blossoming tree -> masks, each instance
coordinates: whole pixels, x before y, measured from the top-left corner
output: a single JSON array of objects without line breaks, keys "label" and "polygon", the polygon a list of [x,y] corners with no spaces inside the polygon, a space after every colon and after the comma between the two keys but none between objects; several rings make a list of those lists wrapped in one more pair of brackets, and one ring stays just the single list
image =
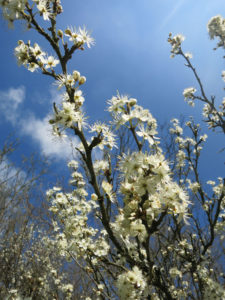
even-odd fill
[{"label": "blossoming tree", "polygon": [[[57,250],[57,246],[51,236],[52,233],[47,222],[47,218],[48,212],[45,208],[47,203],[42,196],[43,194],[42,186],[43,176],[46,172],[46,161],[35,160],[32,158],[24,160],[21,168],[16,168],[10,161],[10,155],[17,149],[17,142],[9,138],[0,150],[0,239],[0,264],[1,268],[0,277],[0,299],[5,299],[9,300],[18,299],[55,299],[60,296],[63,300],[79,294],[79,281],[82,277],[78,272],[79,268],[73,268],[72,272],[66,267],[64,259]],[[88,288],[88,281],[85,287]]]},{"label": "blossoming tree", "polygon": [[[84,99],[81,88],[87,79],[76,70],[68,74],[67,67],[75,52],[92,46],[95,42],[85,27],[57,29],[57,17],[63,10],[60,0],[0,0],[4,16],[11,26],[17,19],[25,20],[28,29],[33,29],[50,43],[53,53],[49,55],[36,43],[32,46],[30,42],[19,41],[15,51],[18,62],[32,72],[39,71],[44,75],[51,77],[63,92],[61,105],[53,104],[53,115],[49,121],[56,136],[62,137],[69,133],[79,138],[80,142],[76,149],[78,159],[70,162],[68,166],[71,170],[71,192],[63,192],[62,188],[57,186],[46,192],[51,205],[52,219],[55,235],[54,241],[63,257],[76,262],[89,276],[97,299],[225,299],[224,284],[224,254],[225,186],[224,179],[210,180],[206,183],[202,182],[198,169],[201,150],[208,135],[201,133],[200,127],[191,120],[186,123],[190,136],[184,135],[182,127],[177,119],[173,119],[170,131],[173,140],[174,160],[169,162],[157,132],[157,122],[150,112],[137,104],[137,100],[118,93],[108,101],[108,110],[111,114],[111,120],[108,124],[100,122],[88,124],[83,108]],[[181,45],[183,39],[182,35],[170,36],[168,40],[172,47],[172,56],[182,55],[194,73],[200,88],[200,94],[195,96],[196,88],[185,88],[184,97],[193,106],[195,99],[204,102],[204,117],[210,128],[220,127],[225,133],[224,102],[217,108],[214,99],[207,97],[202,84],[191,62],[191,55],[183,52]],[[225,20],[219,15],[210,20],[208,26],[210,37],[220,39],[218,47],[225,47]],[[122,129],[134,143],[124,144],[118,137]],[[101,159],[95,160],[93,154],[98,148],[101,154]],[[82,297],[87,300],[91,298],[85,292]],[[39,22],[39,17],[45,21]]]}]

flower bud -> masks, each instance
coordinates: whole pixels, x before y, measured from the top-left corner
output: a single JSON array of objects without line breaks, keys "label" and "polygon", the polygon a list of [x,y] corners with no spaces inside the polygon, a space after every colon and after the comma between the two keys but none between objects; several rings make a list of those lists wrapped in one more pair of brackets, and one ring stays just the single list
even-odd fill
[{"label": "flower bud", "polygon": [[130,107],[131,107],[135,105],[136,105],[137,101],[136,99],[132,98],[131,99],[130,97],[129,102]]},{"label": "flower bud", "polygon": [[80,79],[80,72],[76,71],[73,72],[73,77],[75,81],[79,81]]},{"label": "flower bud", "polygon": [[98,196],[94,193],[91,195],[91,199],[95,201],[99,200],[98,199]]},{"label": "flower bud", "polygon": [[68,28],[65,30],[65,34],[71,36],[72,36],[72,33],[70,29]]},{"label": "flower bud", "polygon": [[57,5],[57,14],[61,14],[63,11],[63,9],[61,5]]},{"label": "flower bud", "polygon": [[86,81],[86,77],[85,76],[81,76],[79,80],[79,85],[81,85],[85,83]]},{"label": "flower bud", "polygon": [[61,39],[63,36],[63,31],[62,30],[58,30],[57,34]]}]

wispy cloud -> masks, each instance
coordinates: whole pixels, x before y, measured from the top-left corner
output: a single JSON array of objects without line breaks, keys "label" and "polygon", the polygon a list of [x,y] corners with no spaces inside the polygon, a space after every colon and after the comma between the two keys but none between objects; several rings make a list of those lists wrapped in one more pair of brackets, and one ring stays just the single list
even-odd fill
[{"label": "wispy cloud", "polygon": [[159,31],[163,29],[175,15],[181,7],[185,2],[185,0],[180,0],[180,1],[176,3],[170,12],[165,18],[164,20],[159,27]]},{"label": "wispy cloud", "polygon": [[78,140],[73,138],[73,142],[68,138],[62,138],[64,139],[57,138],[52,135],[52,130],[51,126],[48,121],[49,117],[48,115],[42,119],[37,118],[32,115],[27,119],[20,122],[22,134],[30,136],[34,142],[38,144],[40,148],[42,153],[49,156],[60,159],[67,159],[71,156],[72,148],[72,144],[74,148],[76,143],[78,145]]},{"label": "wispy cloud", "polygon": [[25,100],[25,88],[22,86],[21,86],[17,88],[9,88],[8,90],[4,91],[0,91],[0,108],[6,120],[12,122],[10,123],[15,124],[19,114],[18,109],[19,105]]},{"label": "wispy cloud", "polygon": [[[53,136],[52,132],[52,128],[48,121],[50,117],[48,113],[44,118],[39,118],[32,113],[28,110],[22,112],[19,106],[25,99],[25,88],[22,86],[17,88],[11,88],[6,91],[0,91],[0,111],[8,122],[9,122],[14,126],[16,125],[18,130],[20,134],[30,137],[34,143],[34,147],[39,146],[42,153],[50,157],[61,159],[67,159],[71,156],[72,150],[78,143],[78,139],[73,137],[73,144],[69,138],[61,139]],[[59,103],[61,99],[60,95],[51,89],[50,92],[50,98]]]}]

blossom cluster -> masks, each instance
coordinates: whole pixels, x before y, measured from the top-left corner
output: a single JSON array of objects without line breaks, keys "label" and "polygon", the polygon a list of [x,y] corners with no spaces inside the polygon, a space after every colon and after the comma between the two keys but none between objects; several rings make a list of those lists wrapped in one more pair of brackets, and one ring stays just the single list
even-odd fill
[{"label": "blossom cluster", "polygon": [[46,70],[50,68],[51,70],[59,64],[59,60],[55,58],[52,56],[47,56],[47,54],[41,50],[40,46],[36,43],[35,43],[33,47],[30,44],[30,40],[26,45],[22,40],[18,41],[18,45],[15,49],[15,54],[17,58],[18,63],[19,67],[21,65],[26,66],[29,71],[33,72],[37,69],[41,67],[42,71]]},{"label": "blossom cluster", "polygon": [[[8,20],[9,24],[9,26],[13,26],[12,25],[15,20],[21,19],[24,19],[29,22],[29,8],[30,10],[29,1],[27,0],[2,0],[0,1],[0,5],[2,8],[3,12],[3,16]],[[36,4],[37,12],[43,19],[48,21],[55,15],[60,14],[62,11],[61,1],[59,0],[32,0],[31,3],[32,8],[34,3]]]},{"label": "blossom cluster", "polygon": [[22,18],[22,14],[24,11],[26,6],[27,0],[16,0],[12,1],[8,0],[1,0],[0,3],[1,8],[2,6],[3,15],[9,22],[9,24],[12,24],[15,19],[17,19]]},{"label": "blossom cluster", "polygon": [[194,106],[194,94],[196,91],[196,89],[192,87],[188,87],[190,88],[186,88],[183,92],[183,95],[185,99],[188,103],[190,106]]},{"label": "blossom cluster", "polygon": [[142,299],[140,298],[144,296],[143,295],[147,285],[145,278],[139,268],[135,266],[133,269],[119,275],[117,281],[118,293],[121,300],[132,299],[130,300]]},{"label": "blossom cluster", "polygon": [[207,265],[208,264],[204,263],[200,266],[199,265],[196,274],[196,282],[197,280],[197,276],[199,276],[204,284],[205,285],[204,294],[204,299],[225,299],[225,291],[218,282],[214,281],[211,277],[209,272],[213,270],[208,270]]},{"label": "blossom cluster", "polygon": [[132,154],[121,157],[120,165],[120,169],[123,175],[124,180],[121,184],[120,191],[124,197],[124,207],[120,212],[115,224],[114,223],[115,231],[120,235],[122,232],[124,237],[128,235],[135,237],[136,235],[143,241],[147,236],[148,232],[145,223],[150,227],[152,223],[161,213],[166,211],[167,213],[178,217],[178,222],[187,217],[187,210],[189,202],[187,194],[177,183],[172,181],[170,175],[170,169],[168,164],[163,155],[160,153],[153,155],[149,155],[146,153],[133,152]]},{"label": "blossom cluster", "polygon": [[213,39],[216,37],[217,38],[219,38],[219,43],[218,41],[217,47],[221,47],[225,48],[225,20],[221,15],[217,15],[217,16],[212,17],[208,23],[208,25],[207,25],[210,38]]},{"label": "blossom cluster", "polygon": [[85,122],[84,123],[85,118],[83,113],[78,109],[77,110],[76,105],[75,103],[71,103],[67,101],[63,101],[62,104],[62,109],[60,110],[59,108],[55,109],[55,114],[52,119],[49,120],[50,124],[53,124],[53,133],[58,136],[59,135],[60,136],[62,132],[65,128],[69,128],[75,125],[80,129],[84,126]]},{"label": "blossom cluster", "polygon": [[172,48],[171,51],[172,55],[171,53],[171,58],[173,58],[176,56],[174,55],[180,54],[181,48],[181,44],[185,39],[185,38],[182,34],[178,34],[174,36],[173,37],[171,32],[169,35],[168,41],[170,44]]},{"label": "blossom cluster", "polygon": [[[207,121],[209,128],[214,128],[220,126],[220,123],[222,126],[220,127],[223,127],[225,115],[225,102],[224,98],[221,105],[220,105],[218,110],[212,105],[210,103],[206,103],[204,104],[202,114],[203,116]],[[221,121],[222,119],[222,123]]]},{"label": "blossom cluster", "polygon": [[93,38],[91,36],[88,30],[84,27],[83,28],[79,27],[78,29],[74,28],[70,27],[72,28],[68,28],[65,30],[65,34],[68,38],[69,36],[69,41],[73,42],[76,46],[77,47],[83,46],[85,43],[89,49],[95,43]]},{"label": "blossom cluster", "polygon": [[170,134],[175,136],[175,143],[177,144],[178,148],[178,150],[176,154],[176,167],[177,169],[182,168],[188,165],[188,170],[193,170],[193,165],[191,162],[192,159],[195,159],[196,155],[198,158],[203,147],[203,145],[207,138],[207,134],[200,135],[200,126],[199,124],[195,124],[193,120],[187,121],[184,125],[191,130],[195,135],[194,137],[184,137],[183,130],[184,129],[180,127],[179,120],[177,119],[172,119],[171,122],[173,126],[173,127],[170,128]]},{"label": "blossom cluster", "polygon": [[54,113],[53,117],[48,122],[53,125],[53,133],[58,136],[67,128],[71,128],[71,127],[76,125],[80,130],[87,125],[85,121],[87,119],[81,109],[82,106],[85,100],[83,96],[82,90],[80,90],[80,85],[84,84],[86,80],[85,76],[81,76],[78,71],[73,71],[73,74],[62,75],[58,75],[57,78],[58,78],[56,83],[60,90],[62,87],[66,88],[66,92],[62,96],[63,100],[61,104],[61,108],[54,105]]},{"label": "blossom cluster", "polygon": [[98,147],[102,150],[106,147],[110,149],[117,146],[116,145],[115,134],[110,130],[109,126],[105,124],[100,122],[97,122],[90,126],[90,131],[91,133],[94,132],[98,134],[98,136],[101,136],[101,141],[98,145]]},{"label": "blossom cluster", "polygon": [[71,193],[65,193],[61,191],[61,188],[57,187],[47,191],[47,196],[51,203],[50,211],[54,213],[59,221],[54,223],[54,229],[57,234],[56,239],[57,239],[61,254],[70,260],[72,258],[78,259],[79,258],[86,259],[91,258],[92,264],[96,264],[101,257],[107,255],[109,249],[109,245],[106,241],[106,232],[103,230],[99,232],[99,230],[94,228],[88,224],[89,215],[98,207],[97,202],[91,199],[87,201],[88,194],[85,189],[85,182],[81,173],[77,171],[78,165],[74,160],[67,165],[73,170],[71,182],[75,190]]},{"label": "blossom cluster", "polygon": [[[56,85],[58,85],[58,89],[64,88],[69,89],[75,88],[75,86],[79,86],[85,83],[86,82],[86,78],[85,76],[81,76],[80,72],[79,72],[75,70],[72,74],[70,74],[58,75],[57,78]],[[82,94],[82,92],[80,91],[76,91],[78,92],[74,94],[74,101],[77,102],[79,101]],[[83,102],[84,101],[81,101],[81,105]],[[65,97],[67,97],[66,94]]]},{"label": "blossom cluster", "polygon": [[133,98],[128,98],[128,96],[120,96],[118,92],[117,96],[113,96],[108,102],[109,105],[108,110],[111,114],[113,119],[113,124],[116,125],[116,129],[122,126],[126,126],[132,129],[138,128],[137,135],[143,138],[143,140],[147,140],[150,145],[155,144],[155,136],[157,133],[157,123],[151,114],[148,109],[143,109],[141,106],[137,105],[137,100]]}]

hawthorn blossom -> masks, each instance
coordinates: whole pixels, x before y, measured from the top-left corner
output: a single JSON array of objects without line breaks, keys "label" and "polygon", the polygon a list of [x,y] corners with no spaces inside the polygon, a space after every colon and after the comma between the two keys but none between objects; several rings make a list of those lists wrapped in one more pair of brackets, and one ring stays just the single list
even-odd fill
[{"label": "hawthorn blossom", "polygon": [[112,188],[113,188],[111,184],[104,180],[103,180],[102,184],[102,188],[104,192],[104,194],[105,192],[111,201],[112,202],[114,202],[114,197]]},{"label": "hawthorn blossom", "polygon": [[81,72],[79,72],[75,70],[75,72],[74,70],[72,74],[75,81],[79,81],[81,76],[80,73]]},{"label": "hawthorn blossom", "polygon": [[84,44],[88,44],[87,45],[89,49],[93,44],[94,46],[94,40],[90,35],[90,34],[84,26],[83,30],[80,26],[78,29],[71,27],[65,30],[65,35],[69,37],[69,40],[73,42],[75,45],[80,46]]},{"label": "hawthorn blossom", "polygon": [[225,48],[225,20],[221,15],[217,15],[217,16],[212,17],[208,23],[208,25],[207,26],[210,38],[213,39],[216,37],[220,39],[217,45],[217,47],[221,47]]},{"label": "hawthorn blossom", "polygon": [[94,163],[94,169],[97,175],[98,174],[101,172],[104,172],[108,170],[109,168],[109,162],[105,160],[96,160]]},{"label": "hawthorn blossom", "polygon": [[82,106],[85,99],[84,98],[82,95],[84,93],[80,90],[76,90],[74,93],[74,101],[77,105]]},{"label": "hawthorn blossom", "polygon": [[62,89],[60,88],[65,87],[67,86],[72,87],[75,82],[73,75],[69,74],[64,74],[66,75],[58,75],[57,82],[56,80],[56,85],[58,85],[58,89]]},{"label": "hawthorn blossom", "polygon": [[[119,217],[116,220],[114,226],[116,234],[121,234],[134,236],[138,235],[141,241],[146,238],[146,229],[141,219],[143,209],[146,213],[146,223],[150,226],[162,211],[167,211],[177,217],[178,223],[182,220],[186,221],[188,217],[188,210],[189,202],[187,193],[175,182],[173,182],[170,176],[170,169],[163,155],[161,154],[150,155],[146,154],[133,152],[132,154],[121,157],[119,166],[124,180],[121,184],[120,190],[124,197],[124,206]],[[123,226],[124,230],[120,231]],[[142,203],[142,207],[140,207],[140,203]],[[144,196],[145,201],[142,200]],[[121,215],[124,217],[121,219]]]},{"label": "hawthorn blossom", "polygon": [[192,53],[188,52],[187,52],[184,54],[186,58],[190,59],[194,57],[193,56]]},{"label": "hawthorn blossom", "polygon": [[140,269],[136,266],[134,266],[132,270],[129,271],[118,276],[117,283],[118,293],[121,300],[134,299],[132,300],[140,299],[143,295],[146,288],[147,284],[143,275]]},{"label": "hawthorn blossom", "polygon": [[16,47],[14,52],[17,59],[19,65],[24,65],[28,70],[32,72],[39,67],[48,69],[49,68],[54,68],[59,62],[59,60],[54,58],[53,56],[46,56],[46,53],[41,50],[40,46],[36,43],[35,43],[33,47],[30,45],[30,41],[28,41],[26,45],[21,39],[19,42],[18,40],[18,46]]},{"label": "hawthorn blossom", "polygon": [[53,56],[49,56],[46,58],[41,57],[40,59],[43,64],[44,64],[46,69],[51,68],[51,69],[55,67],[56,67],[57,64],[59,64],[59,60],[54,58]]},{"label": "hawthorn blossom", "polygon": [[51,10],[49,6],[48,8],[48,2],[45,0],[36,0],[37,5],[37,9],[38,9],[40,13],[43,17],[44,20],[49,20],[51,16]]},{"label": "hawthorn blossom", "polygon": [[143,139],[148,141],[149,145],[153,145],[156,141],[155,140],[160,138],[155,137],[155,134],[157,134],[157,132],[155,128],[148,127],[146,128],[141,124],[139,127],[139,131],[136,132],[138,136],[143,137]]},{"label": "hawthorn blossom", "polygon": [[21,19],[26,6],[27,0],[0,0],[0,5],[2,8],[4,18],[8,20],[9,24],[9,26],[12,26],[14,20],[19,19]]},{"label": "hawthorn blossom", "polygon": [[93,45],[95,44],[94,40],[90,35],[90,34],[86,28],[85,27],[81,28],[79,26],[79,33],[80,37],[79,37],[82,42],[82,43],[87,44],[88,49],[89,48]]},{"label": "hawthorn blossom", "polygon": [[116,144],[115,135],[106,124],[99,122],[97,122],[91,126],[90,127],[90,132],[96,132],[97,134],[101,136],[101,140],[98,145],[98,146],[102,151],[106,145],[110,150],[111,149],[114,147],[116,147]]},{"label": "hawthorn blossom", "polygon": [[[77,164],[72,162],[71,165],[75,171],[72,173],[73,185],[77,188],[71,193],[64,193],[60,190],[56,189],[49,190],[47,193],[49,201],[51,200],[51,206],[50,210],[58,217],[58,220],[63,228],[63,232],[58,232],[56,239],[62,255],[69,258],[71,252],[77,258],[81,257],[86,258],[89,252],[94,253],[97,260],[94,262],[97,263],[99,258],[108,254],[109,246],[106,241],[106,233],[103,229],[99,236],[99,230],[87,225],[88,216],[97,205],[95,200],[91,200],[87,201],[86,198],[88,194],[85,190],[85,182],[81,173],[77,171]],[[57,222],[54,225],[56,232],[58,227],[59,229]]]},{"label": "hawthorn blossom", "polygon": [[57,112],[55,112],[55,117],[54,115],[53,119],[49,120],[49,123],[52,124],[57,125],[57,124],[62,126],[64,128],[62,129],[69,128],[76,124],[81,131],[81,128],[86,126],[86,121],[85,123],[86,118],[82,112],[78,110],[76,110],[76,107],[74,103],[66,102],[68,101],[63,101],[62,104],[62,110],[57,109]]},{"label": "hawthorn blossom", "polygon": [[181,48],[181,44],[185,39],[185,38],[182,34],[178,34],[172,37],[172,33],[170,33],[169,36],[168,41],[171,45],[172,47],[171,51],[172,55],[171,53],[171,58],[172,58],[176,57],[174,56],[180,53]]},{"label": "hawthorn blossom", "polygon": [[46,53],[41,50],[40,46],[39,46],[36,42],[32,48],[30,45],[29,49],[34,57],[37,59],[40,58],[40,59],[46,55]]},{"label": "hawthorn blossom", "polygon": [[33,62],[32,62],[28,64],[27,69],[31,72],[33,72],[39,68],[39,65]]},{"label": "hawthorn blossom", "polygon": [[[148,109],[144,109],[140,106],[136,104],[137,100],[133,98],[128,98],[128,96],[120,96],[118,93],[117,97],[113,96],[111,100],[107,100],[109,105],[108,110],[111,114],[113,118],[113,122],[116,126],[116,129],[128,123],[130,127],[134,128],[138,126],[140,124],[141,128],[142,127],[142,123],[146,123],[148,128],[150,129],[149,133],[150,135],[155,134],[156,134],[157,123],[156,121],[152,116]],[[147,134],[142,133],[144,132],[139,131],[140,135],[144,134],[144,135],[147,139]],[[151,142],[151,138],[149,136],[149,142]]]},{"label": "hawthorn blossom", "polygon": [[129,99],[128,100],[128,96],[120,96],[118,93],[117,96],[113,96],[110,101],[109,99],[107,102],[109,106],[108,109],[109,112],[117,113],[118,112],[124,112],[124,106],[129,103],[129,104],[132,103],[132,105],[129,106],[133,106],[134,103],[135,105],[137,101],[138,100],[131,99],[133,100]]},{"label": "hawthorn blossom", "polygon": [[16,58],[17,56],[17,60],[19,67],[20,65],[24,65],[26,66],[29,60],[29,49],[28,45],[27,45],[21,40],[18,41],[18,45],[15,49],[14,51]]},{"label": "hawthorn blossom", "polygon": [[181,278],[182,278],[182,272],[180,271],[175,267],[174,267],[170,269],[169,272],[172,277],[176,278],[177,276]]},{"label": "hawthorn blossom", "polygon": [[193,99],[194,98],[194,94],[196,91],[196,89],[192,87],[188,87],[190,88],[186,88],[183,92],[183,96],[184,94],[185,99],[189,99],[187,98]]}]

